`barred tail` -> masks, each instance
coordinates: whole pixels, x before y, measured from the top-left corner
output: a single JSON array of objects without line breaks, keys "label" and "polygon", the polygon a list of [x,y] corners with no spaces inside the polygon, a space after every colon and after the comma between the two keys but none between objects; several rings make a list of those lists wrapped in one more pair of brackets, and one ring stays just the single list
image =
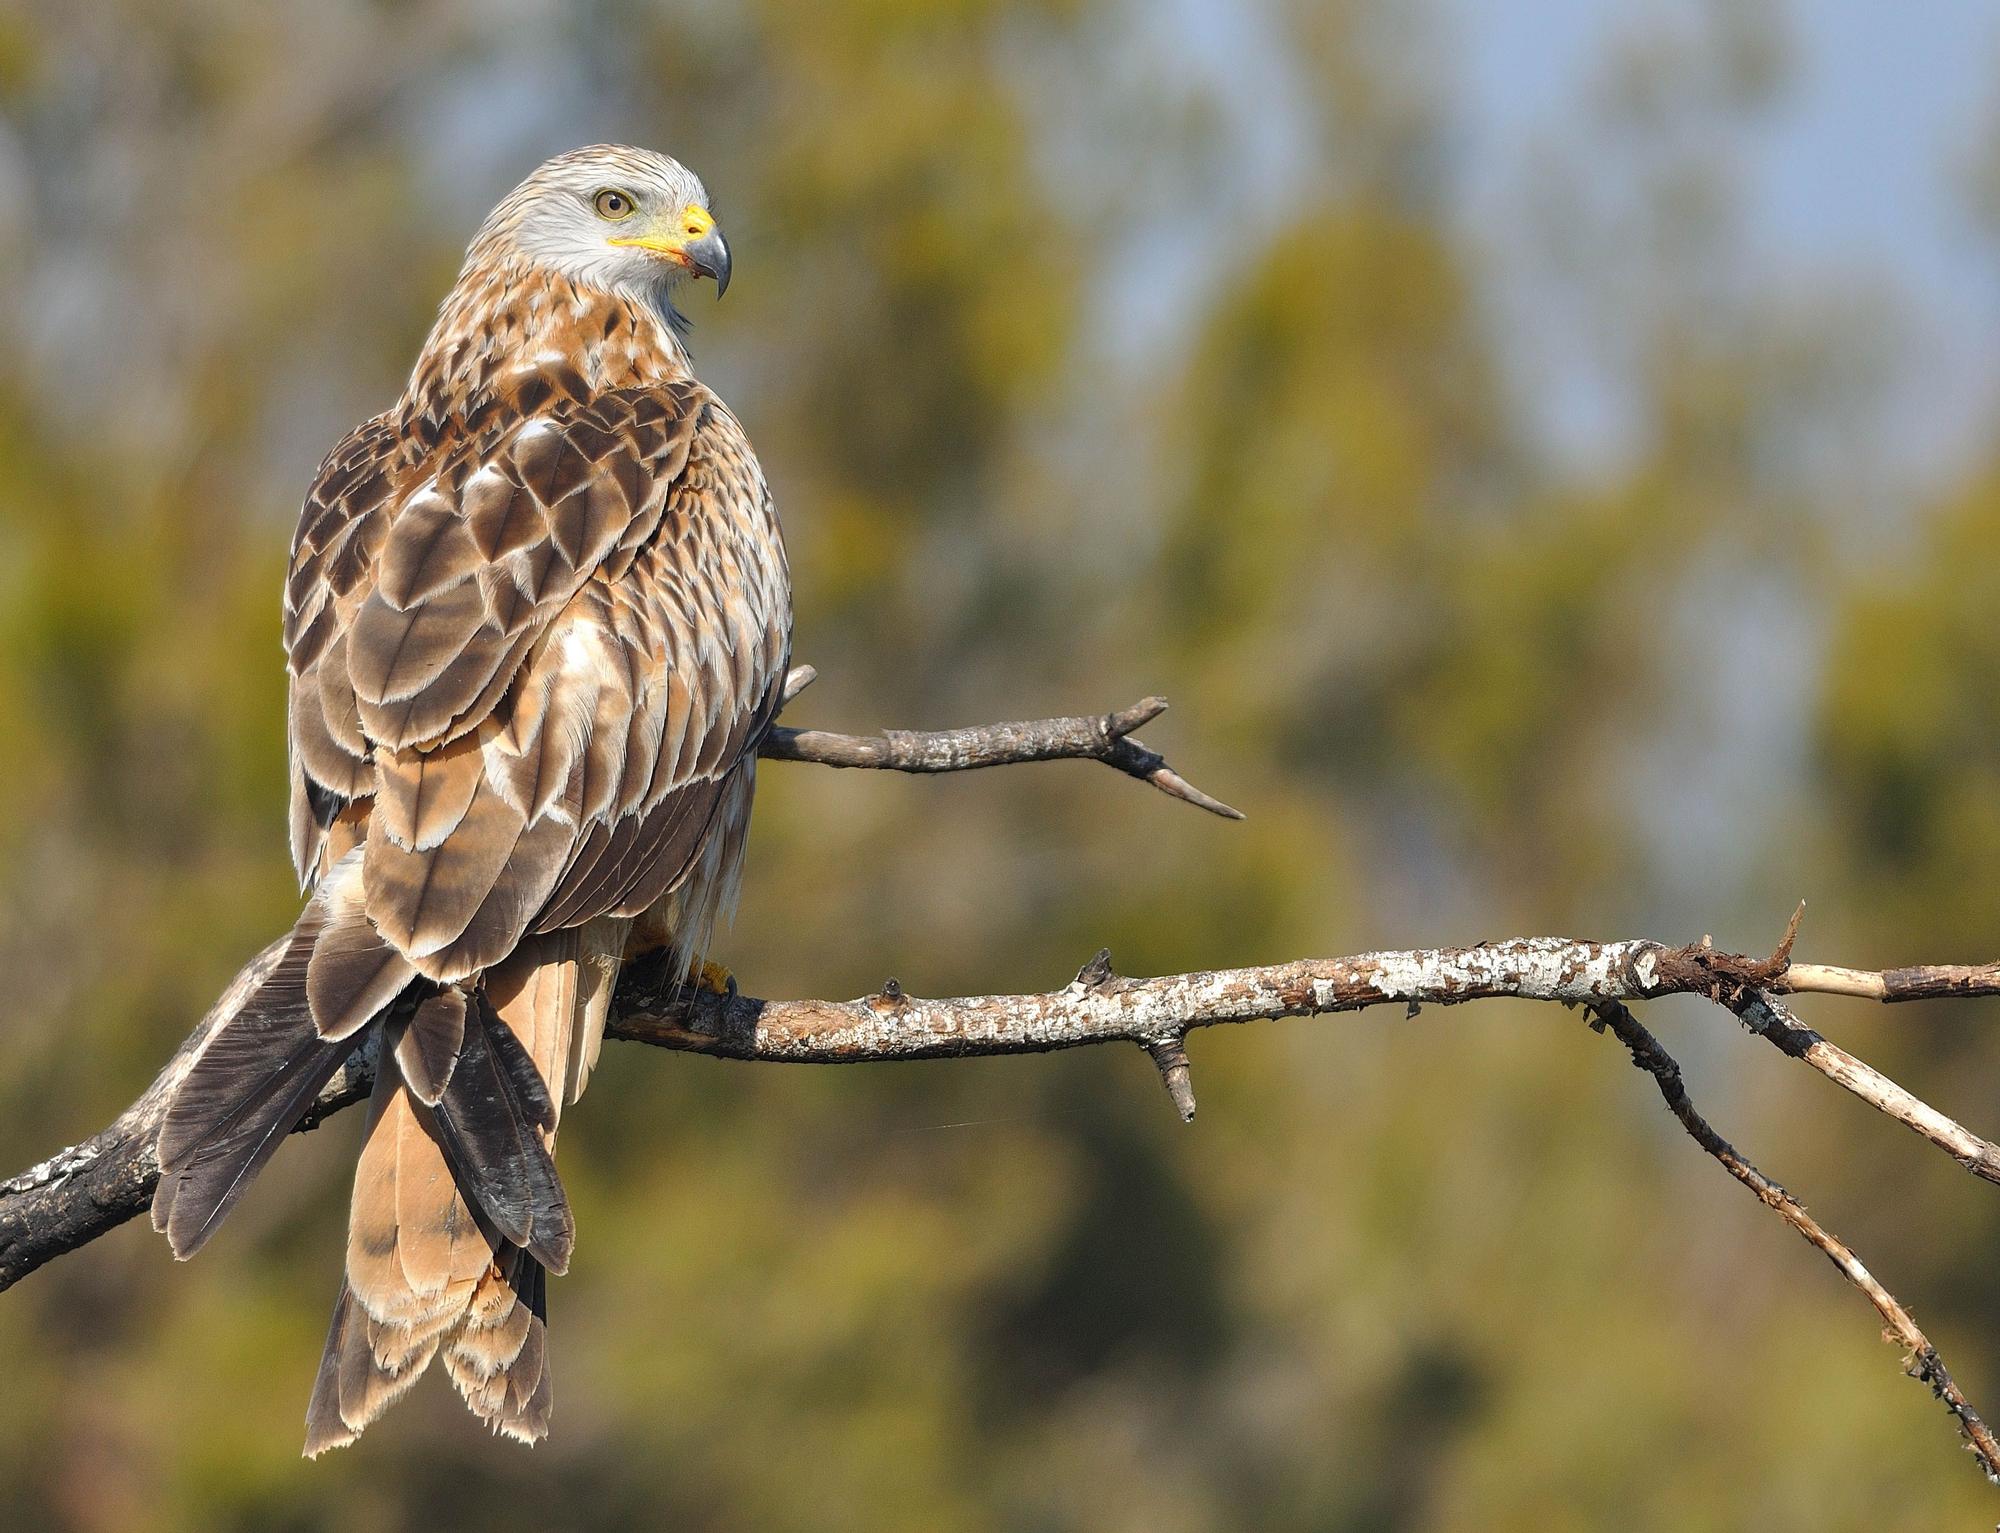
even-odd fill
[{"label": "barred tail", "polygon": [[496,1431],[528,1443],[545,1436],[552,1397],[546,1339],[546,1276],[567,1269],[574,1225],[551,1158],[557,1118],[590,1029],[600,1030],[616,966],[591,961],[594,951],[622,945],[622,922],[615,933],[567,931],[532,938],[467,988],[439,991],[407,1019],[390,1019],[351,1207],[347,1266],[307,1416],[307,1455],[346,1444],[406,1392],[437,1357],[473,1412]]}]

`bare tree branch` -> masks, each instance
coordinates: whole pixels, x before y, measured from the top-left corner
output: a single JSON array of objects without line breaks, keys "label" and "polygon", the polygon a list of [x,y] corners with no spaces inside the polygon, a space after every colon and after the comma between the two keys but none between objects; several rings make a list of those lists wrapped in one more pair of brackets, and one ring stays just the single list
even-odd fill
[{"label": "bare tree branch", "polygon": [[1661,955],[1667,980],[1675,988],[1706,995],[1733,1011],[1754,1033],[1925,1138],[1982,1179],[2000,1183],[2000,1148],[1930,1106],[1865,1062],[1803,1024],[1778,1000],[1778,993],[1814,990],[1887,1001],[1919,998],[1960,998],[1992,993],[1983,977],[1991,967],[1929,966],[1880,972],[1790,963],[1790,954],[1805,907],[1799,906],[1778,948],[1769,959],[1757,960],[1716,950],[1710,940]]},{"label": "bare tree branch", "polygon": [[[152,1144],[173,1089],[208,1033],[237,1008],[273,962],[279,944],[271,945],[243,971],[144,1094],[109,1127],[0,1184],[0,1290],[52,1258],[87,1242],[149,1207],[159,1174]],[[766,757],[836,766],[933,773],[1056,759],[1100,760],[1173,796],[1224,817],[1242,819],[1240,812],[1194,787],[1133,736],[1166,709],[1165,699],[1152,698],[1109,714],[1004,723],[942,731],[888,731],[873,737],[775,727],[759,748]],[[331,1082],[300,1128],[312,1128],[327,1115],[364,1097],[372,1082],[374,1055],[371,1040]],[[791,702],[817,679],[814,667],[800,664],[787,675],[781,704]],[[726,1054],[724,1044],[678,1044]],[[613,1036],[643,1036],[614,1021]],[[644,967],[635,965],[629,983],[641,981]]]},{"label": "bare tree branch", "polygon": [[1795,1198],[1746,1160],[1705,1121],[1688,1096],[1678,1064],[1622,1002],[1593,1003],[1594,1027],[1609,1028],[1627,1048],[1635,1065],[1652,1075],[1667,1105],[1695,1141],[1817,1249],[1870,1301],[1884,1322],[1887,1336],[1910,1353],[1905,1371],[1927,1385],[1949,1411],[1989,1480],[2000,1485],[2000,1442],[1966,1398],[1939,1355],[1907,1310],[1870,1272],[1850,1248],[1820,1225]]},{"label": "bare tree branch", "polygon": [[1164,793],[1225,818],[1242,820],[1243,813],[1189,784],[1158,755],[1134,738],[1135,731],[1157,718],[1169,706],[1164,698],[1149,697],[1130,707],[1109,714],[1024,721],[937,731],[887,731],[871,737],[778,727],[771,730],[760,747],[760,755],[771,759],[809,762],[836,767],[882,769],[921,774],[963,771],[1009,764],[1066,759],[1096,760],[1152,785]]},{"label": "bare tree branch", "polygon": [[1978,1136],[1918,1098],[1852,1054],[1804,1025],[1773,995],[1759,993],[1732,1007],[1752,1031],[1919,1134],[1983,1180],[2000,1183],[2000,1147]]},{"label": "bare tree branch", "polygon": [[1925,965],[1878,972],[1824,965],[1794,964],[1787,970],[1781,990],[1797,993],[1813,992],[1853,996],[1891,1003],[1915,1000],[1971,997],[2000,994],[2000,964],[1972,965]]},{"label": "bare tree branch", "polygon": [[[1988,1474],[2000,1479],[2000,1448],[1914,1321],[1847,1248],[1713,1132],[1688,1101],[1678,1068],[1624,1004],[1680,994],[1704,996],[1732,1010],[1751,1030],[1927,1139],[1985,1180],[2000,1181],[2000,1150],[1799,1022],[1777,997],[1810,991],[1890,1001],[2000,993],[2000,965],[1864,970],[1790,962],[1798,914],[1776,952],[1764,960],[1718,950],[1709,939],[1682,948],[1639,939],[1606,943],[1546,937],[1142,978],[1119,976],[1101,951],[1063,989],[1037,994],[916,998],[890,979],[879,993],[846,1001],[772,1001],[689,988],[655,956],[628,963],[614,1000],[609,1036],[736,1060],[821,1064],[1035,1052],[1121,1041],[1146,1050],[1183,1119],[1196,1109],[1185,1038],[1194,1029],[1230,1023],[1326,1015],[1388,1004],[1417,1007],[1503,997],[1584,1007],[1619,1036],[1696,1140],[1823,1253],[1869,1297],[1922,1378],[1949,1407]],[[246,968],[148,1089],[110,1127],[0,1184],[0,1290],[148,1208],[160,1174],[153,1144],[171,1093],[205,1038],[233,1012],[276,959],[276,943]],[[871,738],[777,729],[763,755],[840,766],[930,773],[1062,758],[1101,760],[1215,814],[1240,815],[1182,780],[1131,735],[1165,706],[1152,698],[1120,713],[925,733],[891,731]],[[301,1130],[367,1096],[377,1060],[372,1039],[322,1092]],[[788,700],[813,680],[805,666],[788,678]]]},{"label": "bare tree branch", "polygon": [[[1386,1004],[1452,1004],[1500,997],[1578,1005],[1692,994],[1716,997],[1718,972],[1778,982],[1768,964],[1701,945],[1680,948],[1644,940],[1604,943],[1556,938],[1523,938],[1466,948],[1418,950],[1145,978],[1120,977],[1100,953],[1063,989],[1037,994],[926,998],[908,995],[892,980],[878,994],[849,1000],[771,1000],[690,990],[652,959],[637,960],[622,975],[608,1032],[616,1038],[731,1059],[816,1064],[1034,1052],[1114,1042],[1138,1044],[1156,1060],[1182,1114],[1192,1116],[1193,1096],[1183,1040],[1194,1029],[1231,1023],[1324,1015]],[[109,1128],[0,1184],[0,1288],[146,1208],[157,1174],[150,1143],[166,1101],[200,1041],[233,1009],[275,955],[275,945],[247,968],[145,1094]],[[1785,1022],[1813,1043],[1785,1051],[1840,1064],[1823,1071],[1882,1111],[1912,1127],[1982,1176],[2000,1161],[1999,1149],[1800,1025]],[[323,1094],[306,1127],[367,1094],[374,1058],[365,1048]]]}]

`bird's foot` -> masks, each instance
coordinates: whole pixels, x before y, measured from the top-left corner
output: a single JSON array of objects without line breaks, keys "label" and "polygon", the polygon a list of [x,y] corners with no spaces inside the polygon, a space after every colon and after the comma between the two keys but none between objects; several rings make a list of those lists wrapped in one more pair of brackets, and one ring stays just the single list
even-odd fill
[{"label": "bird's foot", "polygon": [[734,997],[738,992],[738,986],[734,975],[724,966],[710,962],[698,960],[690,964],[685,982],[691,989],[704,990],[725,997]]}]

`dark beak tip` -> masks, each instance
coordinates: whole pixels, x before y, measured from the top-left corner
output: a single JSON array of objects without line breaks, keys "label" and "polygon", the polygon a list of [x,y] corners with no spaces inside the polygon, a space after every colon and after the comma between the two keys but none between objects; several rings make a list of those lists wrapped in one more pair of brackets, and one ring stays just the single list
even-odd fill
[{"label": "dark beak tip", "polygon": [[732,273],[732,259],[728,244],[719,231],[712,231],[687,251],[693,259],[695,270],[700,274],[710,276],[715,282],[718,299],[726,293]]}]

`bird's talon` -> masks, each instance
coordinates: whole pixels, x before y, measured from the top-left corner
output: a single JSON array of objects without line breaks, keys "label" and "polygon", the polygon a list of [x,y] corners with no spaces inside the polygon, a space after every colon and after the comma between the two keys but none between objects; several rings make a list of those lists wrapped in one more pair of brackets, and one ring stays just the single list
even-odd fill
[{"label": "bird's talon", "polygon": [[697,961],[690,966],[687,978],[688,985],[694,989],[707,991],[725,997],[734,997],[738,992],[738,985],[734,974],[724,966],[706,961]]}]

